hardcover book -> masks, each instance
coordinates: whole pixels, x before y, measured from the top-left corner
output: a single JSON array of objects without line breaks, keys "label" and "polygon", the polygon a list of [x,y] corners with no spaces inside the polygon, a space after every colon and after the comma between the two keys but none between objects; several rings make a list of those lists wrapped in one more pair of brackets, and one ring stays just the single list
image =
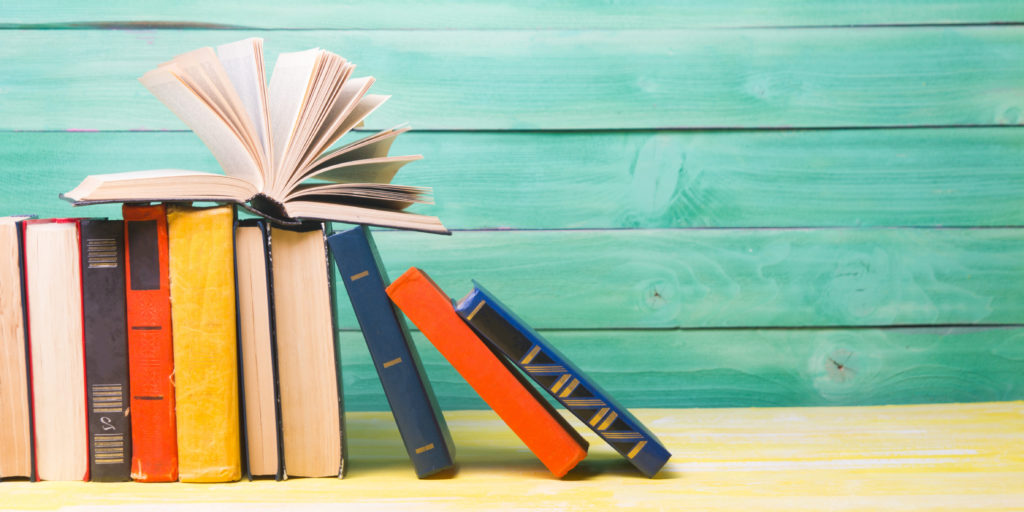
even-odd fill
[{"label": "hardcover book", "polygon": [[361,226],[329,236],[328,243],[346,289],[408,454],[412,461],[418,477],[423,478],[454,467],[454,447],[448,429],[403,318],[395,309],[385,290],[389,282],[368,226]]},{"label": "hardcover book", "polygon": [[285,469],[288,475],[308,477],[344,476],[346,455],[340,353],[337,342],[334,315],[332,276],[325,241],[324,226],[320,223],[309,223],[297,228],[271,228],[270,244],[271,248],[273,301],[275,308],[275,321],[284,447]]},{"label": "hardcover book", "polygon": [[126,329],[126,306],[124,250],[124,221],[104,220],[81,220],[82,283],[86,368],[86,379],[88,385],[89,451],[90,476],[92,481],[116,482],[130,480],[131,442],[129,395],[128,352]]},{"label": "hardcover book", "polygon": [[177,481],[178,475],[171,313],[168,274],[168,251],[166,209],[164,205],[125,205],[122,210],[125,226],[126,252],[126,311],[128,344],[132,441],[131,477],[135,480],[145,482],[162,482]]},{"label": "hardcover book", "polygon": [[456,310],[484,339],[589,427],[646,476],[653,477],[668,461],[670,454],[661,442],[636,418],[552,345],[479,284],[474,281],[474,289],[457,305]]},{"label": "hardcover book", "polygon": [[545,400],[517,371],[491,351],[488,347],[457,314],[450,299],[427,275],[417,268],[411,268],[388,287],[386,291],[395,303],[423,333],[459,373],[555,476],[562,477],[586,456],[588,444]]},{"label": "hardcover book", "polygon": [[80,227],[78,219],[47,219],[23,221],[26,302],[32,409],[34,430],[36,475],[39,480],[89,480],[89,461],[81,278]]},{"label": "hardcover book", "polygon": [[408,128],[388,129],[332,150],[328,149],[381,105],[388,96],[367,94],[373,77],[352,78],[354,65],[336,54],[318,48],[279,55],[268,87],[263,66],[262,40],[253,38],[212,48],[206,47],[176,57],[141,76],[140,82],[189,126],[212,152],[226,174],[176,170],[159,170],[88,176],[77,188],[61,196],[77,205],[101,202],[180,201],[230,201],[282,223],[297,223],[300,218],[368,224],[448,234],[438,218],[403,211],[415,203],[429,202],[429,189],[390,184],[394,176],[404,164],[420,159],[421,155],[391,156],[387,154],[394,139]]},{"label": "hardcover book", "polygon": [[25,216],[0,217],[0,478],[33,478],[33,458],[31,414],[29,400],[29,391],[26,326],[22,256],[22,221],[31,217]]},{"label": "hardcover book", "polygon": [[273,476],[280,481],[284,476],[283,443],[277,358],[269,240],[269,228],[264,220],[249,219],[238,221],[235,230],[237,301],[239,329],[239,347],[242,378],[243,432],[248,477]]},{"label": "hardcover book", "polygon": [[230,206],[202,208],[170,204],[167,209],[170,296],[173,339],[176,426],[179,480],[183,482],[226,482],[238,480],[241,476],[234,261],[234,208]]}]

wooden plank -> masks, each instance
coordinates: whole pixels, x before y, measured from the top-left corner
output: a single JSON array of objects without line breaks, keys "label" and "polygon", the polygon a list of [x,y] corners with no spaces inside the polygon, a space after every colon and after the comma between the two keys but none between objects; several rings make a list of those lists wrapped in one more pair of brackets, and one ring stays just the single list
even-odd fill
[{"label": "wooden plank", "polygon": [[[498,231],[457,232],[451,237],[402,232],[381,232],[375,237],[389,276],[396,277],[412,265],[423,269],[456,299],[471,290],[471,279],[478,280],[536,328],[632,328],[814,326],[872,326],[942,324],[1018,324],[1024,316],[1024,229],[785,229]],[[340,316],[340,327],[354,329],[358,322],[344,306]]]},{"label": "wooden plank", "polygon": [[[404,168],[395,181],[408,185],[434,186],[437,205],[418,210],[440,216],[450,228],[609,228],[863,226],[987,226],[1024,225],[1024,172],[1024,130],[1000,128],[893,130],[549,133],[413,132],[400,137],[392,152],[426,155],[424,160]],[[0,177],[7,193],[0,214],[33,212],[42,216],[119,215],[116,206],[73,209],[55,196],[71,189],[87,174],[157,168],[218,169],[212,155],[192,133],[136,132],[0,132]]]},{"label": "wooden plank", "polygon": [[[979,328],[732,330],[543,331],[543,335],[626,407],[735,407],[853,405],[1024,400],[1024,328]],[[388,406],[360,332],[341,332],[347,410],[387,410]],[[487,409],[484,403],[418,331],[413,336],[439,402],[444,409]]]},{"label": "wooden plank", "polygon": [[206,2],[197,0],[186,0],[173,3],[115,0],[89,6],[65,0],[44,0],[7,6],[0,15],[0,25],[19,27],[38,25],[60,28],[122,24],[160,23],[175,27],[211,26],[284,29],[294,28],[347,29],[590,29],[715,27],[929,24],[1024,22],[1024,9],[1019,3],[991,0],[966,2],[951,0],[867,0],[853,3],[836,0],[809,2],[800,1],[730,0],[711,2],[663,0],[649,1],[597,2],[581,0],[555,0],[544,2],[518,2],[511,0],[449,0],[427,4],[410,0],[383,2],[366,1],[338,3],[325,0],[303,0],[302,9],[272,0]]},{"label": "wooden plank", "polygon": [[266,36],[270,63],[278,52],[319,46],[336,50],[379,79],[373,90],[395,97],[367,121],[370,128],[386,128],[405,121],[420,129],[516,130],[690,128],[761,128],[1020,124],[1024,119],[1024,69],[1017,58],[1024,53],[1024,26],[987,27],[810,29],[518,31],[401,31],[15,30],[0,31],[0,61],[6,65],[0,77],[0,130],[125,129],[180,129],[185,126],[135,81],[137,76],[179,52],[250,36]]},{"label": "wooden plank", "polygon": [[1002,403],[840,408],[716,409],[712,410],[646,409],[635,411],[659,436],[675,456],[656,479],[643,478],[590,431],[582,433],[591,444],[590,455],[564,480],[553,480],[498,417],[490,411],[453,411],[446,414],[457,451],[458,473],[450,478],[416,480],[389,412],[359,412],[348,415],[350,468],[346,478],[299,478],[278,482],[267,480],[209,485],[63,482],[3,482],[5,507],[82,512],[138,508],[140,503],[158,503],[166,511],[218,510],[223,512],[279,510],[286,503],[288,511],[359,510],[494,511],[538,509],[568,511],[619,510],[677,510],[684,501],[687,509],[710,511],[849,511],[906,510],[929,511],[970,510],[1017,511],[1024,500],[1024,432],[1020,427],[1024,403]]}]

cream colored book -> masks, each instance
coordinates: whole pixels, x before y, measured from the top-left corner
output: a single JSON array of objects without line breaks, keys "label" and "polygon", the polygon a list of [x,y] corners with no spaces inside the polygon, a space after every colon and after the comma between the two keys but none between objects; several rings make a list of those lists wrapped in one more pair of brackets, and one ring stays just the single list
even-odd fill
[{"label": "cream colored book", "polygon": [[178,56],[139,77],[140,82],[191,128],[213,153],[224,174],[174,169],[91,175],[61,197],[77,205],[110,202],[185,201],[233,202],[280,223],[296,223],[301,219],[345,222],[448,234],[439,218],[404,211],[415,203],[431,203],[429,188],[395,185],[390,182],[404,164],[420,159],[421,155],[388,156],[392,143],[407,127],[388,129],[333,149],[334,145],[389,98],[368,93],[373,77],[352,77],[355,66],[338,55],[319,48],[279,55],[268,85],[263,66],[262,39],[251,38],[213,48],[205,47]]}]

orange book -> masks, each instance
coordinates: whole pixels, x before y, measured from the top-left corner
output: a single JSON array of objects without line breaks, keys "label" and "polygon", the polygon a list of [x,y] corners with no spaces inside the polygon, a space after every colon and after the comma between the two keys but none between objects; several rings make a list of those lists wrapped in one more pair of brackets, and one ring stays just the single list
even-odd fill
[{"label": "orange book", "polygon": [[423,333],[448,361],[554,475],[562,477],[586,456],[588,444],[516,371],[510,368],[498,358],[457,314],[449,297],[423,272],[416,268],[411,268],[387,288],[387,292],[393,301]]},{"label": "orange book", "polygon": [[122,210],[125,222],[126,284],[126,311],[128,338],[132,451],[131,475],[136,481],[151,482],[177,481],[178,476],[171,313],[169,294],[168,246],[166,213],[164,205],[142,206],[125,205]]}]

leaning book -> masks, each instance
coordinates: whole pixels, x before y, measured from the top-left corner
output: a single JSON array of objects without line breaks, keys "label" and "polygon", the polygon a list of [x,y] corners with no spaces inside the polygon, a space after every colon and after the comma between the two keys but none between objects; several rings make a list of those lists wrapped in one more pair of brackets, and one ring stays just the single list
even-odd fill
[{"label": "leaning book", "polygon": [[76,205],[113,202],[210,201],[234,203],[282,224],[297,224],[304,219],[353,223],[448,234],[438,218],[404,211],[415,203],[431,203],[430,189],[392,184],[393,177],[405,164],[420,159],[420,155],[388,156],[392,143],[407,127],[384,130],[336,148],[331,147],[389,98],[385,95],[367,94],[374,78],[352,76],[355,65],[329,51],[318,48],[279,55],[268,85],[264,75],[262,39],[251,38],[213,48],[205,47],[181,55],[146,73],[138,80],[195,132],[211,151],[225,174],[173,169],[152,170],[87,176],[76,188],[60,196]]}]

